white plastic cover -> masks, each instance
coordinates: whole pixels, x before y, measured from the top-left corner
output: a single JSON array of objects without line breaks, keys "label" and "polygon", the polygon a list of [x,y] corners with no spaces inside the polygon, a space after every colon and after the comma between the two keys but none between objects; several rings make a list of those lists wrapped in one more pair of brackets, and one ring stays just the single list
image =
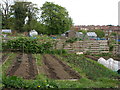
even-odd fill
[{"label": "white plastic cover", "polygon": [[31,30],[29,33],[30,36],[38,35],[38,32],[34,30]]},{"label": "white plastic cover", "polygon": [[118,61],[114,60],[111,58],[106,61],[110,64],[109,65],[108,68],[114,71],[117,71],[119,69],[118,66]]},{"label": "white plastic cover", "polygon": [[101,57],[101,58],[98,59],[98,62],[103,65],[107,67],[108,67],[108,63],[105,59]]},{"label": "white plastic cover", "polygon": [[120,62],[112,59],[112,58],[107,59],[109,60],[105,60],[105,59],[101,57],[101,58],[98,59],[98,62],[108,68],[114,71],[116,71],[120,69],[120,68],[119,64]]}]

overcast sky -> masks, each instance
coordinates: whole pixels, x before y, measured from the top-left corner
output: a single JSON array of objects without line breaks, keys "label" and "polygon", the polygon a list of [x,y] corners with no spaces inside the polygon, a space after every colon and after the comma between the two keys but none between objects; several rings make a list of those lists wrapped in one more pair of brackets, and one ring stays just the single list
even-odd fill
[{"label": "overcast sky", "polygon": [[53,3],[58,4],[66,8],[69,13],[70,17],[72,18],[75,25],[106,25],[110,24],[114,25],[118,25],[118,3],[120,0],[27,0],[25,1],[30,1],[36,4],[38,4],[38,7],[41,7],[46,1],[51,2],[55,2]]}]

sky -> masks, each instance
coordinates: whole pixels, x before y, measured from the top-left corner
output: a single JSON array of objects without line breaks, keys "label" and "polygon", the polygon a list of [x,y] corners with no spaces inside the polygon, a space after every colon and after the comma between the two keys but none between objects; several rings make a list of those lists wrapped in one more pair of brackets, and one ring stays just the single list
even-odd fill
[{"label": "sky", "polygon": [[25,1],[30,1],[38,5],[38,7],[42,7],[42,6],[46,1],[50,2],[54,2],[56,4],[61,5],[61,6],[66,8],[69,13],[69,15],[73,20],[74,25],[110,25],[110,24],[114,25],[118,25],[118,3],[120,0],[27,0]]}]

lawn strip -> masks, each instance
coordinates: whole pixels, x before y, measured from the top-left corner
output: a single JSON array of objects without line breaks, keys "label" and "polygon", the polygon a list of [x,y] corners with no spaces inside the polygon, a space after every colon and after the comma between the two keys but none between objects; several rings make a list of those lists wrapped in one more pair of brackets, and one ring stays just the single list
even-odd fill
[{"label": "lawn strip", "polygon": [[0,67],[2,67],[2,72],[4,75],[10,66],[11,66],[17,55],[16,53],[11,53],[11,54],[6,62],[1,66]]}]

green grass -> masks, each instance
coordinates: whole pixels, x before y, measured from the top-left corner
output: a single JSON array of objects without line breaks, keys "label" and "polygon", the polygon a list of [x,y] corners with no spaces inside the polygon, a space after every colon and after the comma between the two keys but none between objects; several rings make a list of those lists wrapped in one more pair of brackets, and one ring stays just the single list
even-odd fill
[{"label": "green grass", "polygon": [[3,83],[1,83],[4,76],[5,76],[6,72],[13,62],[14,59],[16,55],[15,53],[9,53],[9,57],[5,63],[0,66],[0,70],[1,68],[0,73],[0,89],[5,86]]},{"label": "green grass", "polygon": [[[60,86],[58,87],[67,88],[69,87],[72,88],[74,87],[75,88],[118,88],[118,86],[120,83],[118,80],[112,79],[118,76],[118,74],[108,69],[102,65],[98,63],[97,62],[90,59],[84,57],[84,55],[79,55],[81,56],[75,55],[70,55],[72,54],[66,56],[69,56],[65,58],[66,57],[61,57],[57,55],[58,58],[60,58],[66,62],[68,62],[66,63],[79,73],[82,78],[80,80],[76,81],[59,81],[55,82]],[[86,60],[89,62],[84,61]],[[84,62],[86,63],[83,63]],[[81,64],[83,65],[80,65]]]},{"label": "green grass", "polygon": [[[109,76],[107,77],[103,75],[103,77],[96,77],[95,74],[97,73],[90,74],[91,76],[92,74],[95,79],[88,79],[88,77],[89,77],[87,73],[89,69],[90,70],[92,69],[88,67],[85,70],[88,70],[86,72],[82,67],[86,68],[84,66],[88,65],[89,65],[94,69],[96,70],[96,68],[91,66],[92,65],[95,66],[96,65],[99,71],[99,68],[105,69],[105,71],[110,70],[108,69],[94,61],[90,59],[86,58],[88,64],[83,63],[81,63],[85,65],[83,66],[80,66],[79,66],[74,63],[80,64],[78,62],[85,61],[81,60],[83,59],[84,55],[79,56],[77,55],[66,54],[70,58],[65,58],[59,55],[55,55],[59,58],[65,61],[70,66],[80,74],[81,77],[82,78],[76,81],[64,80],[54,80],[47,78],[45,74],[44,73],[40,73],[37,75],[35,80],[26,80],[22,78],[13,76],[11,77],[4,77],[3,79],[4,83],[0,86],[12,87],[17,88],[36,89],[41,88],[45,89],[48,88],[87,88],[88,90],[92,90],[92,88],[118,88],[118,86],[120,83],[119,81],[111,78]],[[36,63],[37,67],[43,65],[42,58],[42,54],[33,54],[36,59]],[[115,76],[116,74],[114,72],[110,71],[110,75],[114,73]],[[12,55],[11,60],[13,56],[14,58],[14,55]],[[75,58],[75,61],[75,62],[71,62],[74,61]],[[107,73],[103,73],[101,74],[105,74]],[[7,61],[6,63],[8,63]],[[9,66],[8,64],[7,66]]]},{"label": "green grass", "polygon": [[36,60],[36,64],[39,66],[43,65],[42,64],[42,55],[40,54],[33,54],[33,56],[34,56]]},{"label": "green grass", "polygon": [[34,58],[35,56],[36,62],[38,73],[37,77],[36,75],[36,80],[44,80],[42,81],[48,80],[48,79],[45,74],[40,72],[40,74],[38,68],[39,66],[40,68],[43,64],[42,59],[42,54],[33,54]]},{"label": "green grass", "polygon": [[7,61],[1,66],[0,67],[1,69],[2,67],[2,73],[5,74],[5,73],[12,64],[14,59],[15,58],[17,54],[15,53],[9,53],[9,57]]},{"label": "green grass", "polygon": [[95,81],[97,82],[88,79],[86,78],[81,78],[80,80],[76,81],[62,80],[55,80],[55,82],[59,88],[118,88],[119,81],[109,79],[105,78],[102,78],[102,81]]}]

